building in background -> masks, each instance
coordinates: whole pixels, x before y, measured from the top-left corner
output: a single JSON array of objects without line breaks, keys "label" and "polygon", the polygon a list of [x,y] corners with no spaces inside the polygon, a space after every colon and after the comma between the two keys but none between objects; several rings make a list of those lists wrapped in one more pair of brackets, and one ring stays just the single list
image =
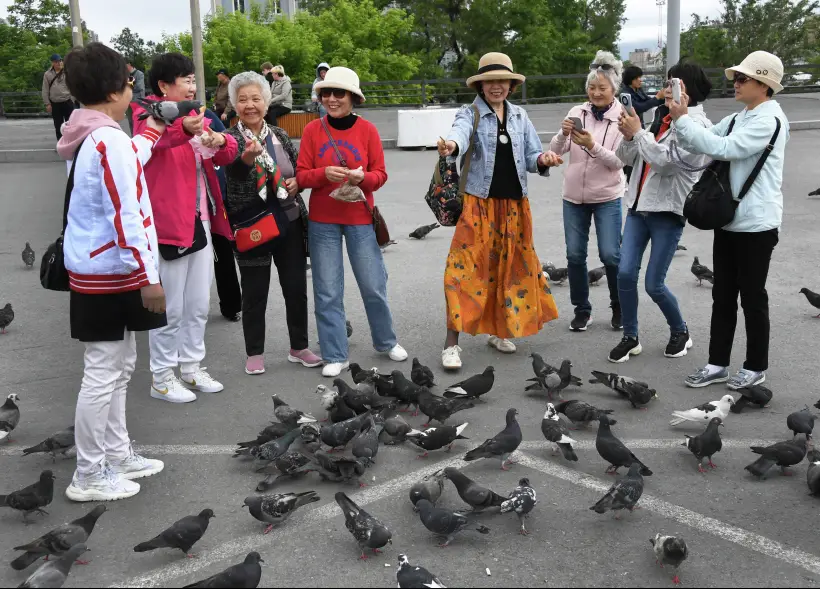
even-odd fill
[{"label": "building in background", "polygon": [[647,48],[641,48],[633,50],[629,54],[629,60],[631,64],[636,66],[642,69],[648,69],[650,58],[651,60],[651,51]]},{"label": "building in background", "polygon": [[284,16],[292,20],[299,9],[298,0],[212,0],[212,9],[214,12],[218,2],[222,9],[226,13],[240,12],[250,14],[251,7],[255,5],[263,9],[272,5],[274,16]]}]

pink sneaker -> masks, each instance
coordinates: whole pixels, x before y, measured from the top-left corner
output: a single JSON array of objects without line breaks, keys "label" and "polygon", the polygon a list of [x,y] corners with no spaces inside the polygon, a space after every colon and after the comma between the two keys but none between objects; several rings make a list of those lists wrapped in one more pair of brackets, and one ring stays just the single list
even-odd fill
[{"label": "pink sneaker", "polygon": [[288,360],[293,363],[299,363],[308,368],[312,368],[320,366],[323,362],[323,360],[308,348],[304,349],[305,350],[298,351],[291,349],[288,356]]},{"label": "pink sneaker", "polygon": [[264,359],[263,355],[249,356],[246,362],[245,372],[250,375],[256,375],[265,373],[264,363]]}]

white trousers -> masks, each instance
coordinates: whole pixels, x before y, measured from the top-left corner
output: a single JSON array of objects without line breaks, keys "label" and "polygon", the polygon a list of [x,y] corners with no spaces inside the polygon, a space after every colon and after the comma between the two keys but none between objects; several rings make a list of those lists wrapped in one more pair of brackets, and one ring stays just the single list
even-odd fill
[{"label": "white trousers", "polygon": [[167,261],[159,257],[159,272],[166,299],[167,326],[149,331],[150,357],[150,368],[157,382],[169,377],[178,366],[182,373],[190,374],[197,370],[205,356],[205,332],[210,306],[210,292],[214,276],[213,255],[209,221],[203,221],[208,244],[204,249],[173,261]]},{"label": "white trousers", "polygon": [[126,389],[135,367],[137,355],[134,333],[126,330],[122,342],[90,342],[85,344],[84,372],[75,415],[75,435],[77,455],[77,472],[86,475],[99,471],[106,457],[118,459],[125,458],[129,455],[130,438],[126,426]]}]

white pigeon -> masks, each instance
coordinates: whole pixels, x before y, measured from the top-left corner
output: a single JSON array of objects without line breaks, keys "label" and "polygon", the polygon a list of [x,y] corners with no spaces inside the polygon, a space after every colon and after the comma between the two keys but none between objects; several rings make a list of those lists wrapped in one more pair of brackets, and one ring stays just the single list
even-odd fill
[{"label": "white pigeon", "polygon": [[687,421],[699,423],[708,423],[712,418],[718,417],[723,420],[728,416],[730,408],[735,401],[732,396],[727,394],[717,401],[708,402],[691,409],[684,411],[673,411],[672,415],[673,419],[670,421],[670,425],[675,426]]}]

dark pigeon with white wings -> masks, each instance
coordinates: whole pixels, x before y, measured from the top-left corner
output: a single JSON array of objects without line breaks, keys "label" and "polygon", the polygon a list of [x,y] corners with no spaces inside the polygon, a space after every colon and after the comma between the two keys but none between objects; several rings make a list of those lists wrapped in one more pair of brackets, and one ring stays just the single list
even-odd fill
[{"label": "dark pigeon with white wings", "polygon": [[502,503],[500,513],[516,512],[521,525],[520,535],[529,535],[525,525],[525,519],[537,504],[537,498],[536,493],[530,484],[529,478],[520,478],[518,485],[510,494],[507,500]]}]

